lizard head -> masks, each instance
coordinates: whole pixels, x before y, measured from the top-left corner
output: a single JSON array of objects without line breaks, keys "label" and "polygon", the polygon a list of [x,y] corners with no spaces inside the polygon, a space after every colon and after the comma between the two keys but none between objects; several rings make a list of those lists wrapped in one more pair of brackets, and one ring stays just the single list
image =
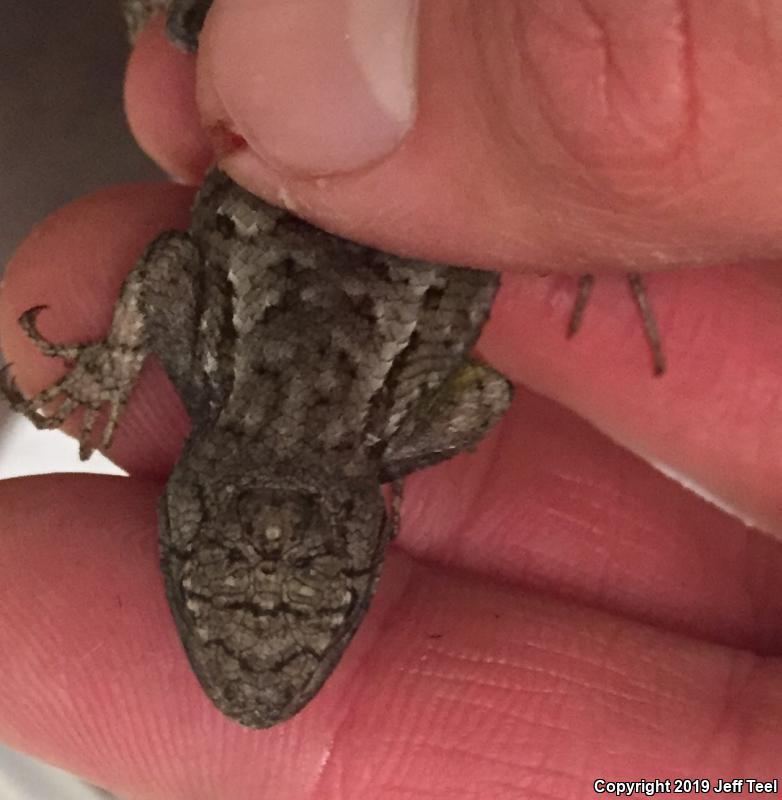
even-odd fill
[{"label": "lizard head", "polygon": [[185,457],[169,480],[160,513],[162,563],[170,606],[191,664],[209,698],[228,716],[249,727],[267,727],[292,716],[311,699],[329,675],[359,624],[373,593],[389,532],[384,503],[377,483],[304,472],[299,465],[271,469],[250,464],[246,458],[219,462],[219,468],[194,469]]}]

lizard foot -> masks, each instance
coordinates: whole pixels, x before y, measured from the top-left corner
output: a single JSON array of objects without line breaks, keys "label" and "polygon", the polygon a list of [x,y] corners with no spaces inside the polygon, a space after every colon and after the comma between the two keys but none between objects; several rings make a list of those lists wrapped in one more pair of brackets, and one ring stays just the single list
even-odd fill
[{"label": "lizard foot", "polygon": [[[639,273],[627,273],[627,279],[639,310],[644,331],[652,355],[654,375],[662,375],[666,370],[666,363],[658,328],[654,314],[648,299],[642,278]],[[584,274],[579,277],[576,298],[568,325],[566,336],[570,338],[575,335],[580,328],[584,312],[594,284],[594,276],[590,274]]]},{"label": "lizard foot", "polygon": [[23,413],[39,429],[59,428],[76,409],[84,409],[84,417],[79,435],[79,453],[82,460],[89,458],[95,448],[92,442],[92,433],[98,413],[106,404],[109,408],[109,414],[101,437],[100,448],[105,450],[110,446],[118,419],[126,403],[143,361],[143,353],[118,344],[114,346],[110,339],[91,344],[63,345],[50,342],[41,335],[36,326],[37,317],[44,307],[40,306],[27,310],[19,319],[19,324],[42,353],[49,357],[61,358],[72,365],[72,369],[53,384],[29,398],[24,397],[10,373],[8,365],[0,371],[0,390],[15,411]]}]

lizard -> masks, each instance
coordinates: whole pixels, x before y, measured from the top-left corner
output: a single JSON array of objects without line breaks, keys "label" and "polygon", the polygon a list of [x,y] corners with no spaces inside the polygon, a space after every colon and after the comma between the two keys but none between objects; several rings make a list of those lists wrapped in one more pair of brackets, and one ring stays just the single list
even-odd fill
[{"label": "lizard", "polygon": [[[78,407],[85,410],[78,448],[83,459],[93,452],[93,427],[103,406],[109,407],[99,446],[107,450],[146,356],[155,355],[163,364],[191,418],[192,432],[164,490],[158,510],[161,564],[169,606],[187,657],[208,698],[228,717],[250,728],[266,728],[291,718],[314,697],[337,664],[367,610],[377,584],[386,547],[398,527],[397,509],[389,513],[380,488],[386,482],[398,489],[406,475],[475,446],[510,406],[513,387],[503,375],[469,355],[488,314],[500,280],[496,273],[396,257],[334,236],[254,196],[217,169],[208,174],[194,202],[189,231],[167,231],[152,242],[123,283],[106,339],[92,343],[54,344],[38,332],[39,305],[20,316],[21,327],[45,355],[66,360],[73,368],[57,382],[28,400],[5,370],[0,387],[12,406],[43,428],[59,427]],[[153,13],[166,12],[168,37],[184,50],[194,51],[211,0],[124,0],[124,12],[132,40]],[[659,371],[663,368],[659,339],[638,275],[629,275]],[[583,275],[569,333],[577,329],[593,280]]]},{"label": "lizard", "polygon": [[[33,307],[20,316],[20,325],[44,355],[65,360],[72,367],[58,382],[27,399],[6,369],[0,388],[13,407],[42,428],[59,427],[77,408],[85,411],[79,437],[80,456],[87,459],[94,448],[94,428],[104,407],[109,407],[98,445],[107,450],[145,359],[154,354],[163,365],[192,419],[191,433],[165,486],[158,508],[160,561],[169,606],[186,655],[206,695],[226,716],[250,728],[267,728],[291,718],[313,698],[330,675],[366,613],[377,584],[386,549],[398,526],[397,507],[390,510],[380,487],[475,446],[508,408],[513,392],[507,378],[469,354],[488,315],[500,279],[497,273],[397,257],[332,235],[249,193],[215,168],[206,177],[194,202],[189,230],[163,232],[146,249],[123,283],[106,338],[96,342],[57,345],[40,334],[37,321],[44,307]],[[194,18],[175,2],[172,8],[189,26]],[[158,10],[160,3],[144,1],[144,12]]]}]

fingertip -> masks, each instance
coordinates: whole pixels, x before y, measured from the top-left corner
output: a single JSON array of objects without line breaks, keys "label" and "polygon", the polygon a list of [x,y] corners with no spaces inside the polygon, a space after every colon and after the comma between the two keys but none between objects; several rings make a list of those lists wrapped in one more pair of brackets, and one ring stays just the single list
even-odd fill
[{"label": "fingertip", "polygon": [[[170,184],[117,186],[75,201],[46,218],[20,246],[8,264],[0,299],[0,346],[20,387],[28,396],[51,384],[65,370],[61,359],[43,357],[18,324],[19,317],[31,307],[47,305],[37,321],[41,334],[52,342],[68,344],[95,341],[105,336],[122,281],[149,242],[162,230],[187,228],[193,190]],[[160,475],[169,470],[189,426],[182,404],[157,363],[150,363],[132,396],[110,453],[112,459],[133,473]],[[71,434],[78,433],[80,418],[75,414],[63,428]]]},{"label": "fingertip", "polygon": [[166,37],[164,18],[158,14],[138,36],[128,63],[124,88],[126,113],[131,130],[140,146],[167,173],[186,183],[197,184],[213,159],[211,147],[201,123],[195,95],[195,58],[174,47]]}]

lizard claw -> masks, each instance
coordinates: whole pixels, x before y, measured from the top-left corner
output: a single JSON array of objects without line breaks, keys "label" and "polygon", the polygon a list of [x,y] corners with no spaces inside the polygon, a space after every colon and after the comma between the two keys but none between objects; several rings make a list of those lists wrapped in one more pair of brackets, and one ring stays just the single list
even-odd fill
[{"label": "lizard claw", "polygon": [[[0,391],[5,397],[14,411],[24,414],[38,429],[54,429],[60,426],[79,404],[69,397],[63,387],[67,375],[29,400],[23,395],[10,372],[11,365],[7,364],[0,371]],[[54,413],[48,416],[43,413],[43,407],[60,396],[65,398]]]},{"label": "lizard claw", "polygon": [[49,423],[49,418],[41,415],[33,405],[25,397],[19,389],[17,384],[10,372],[12,365],[7,363],[0,371],[0,392],[4,395],[12,410],[23,414],[29,419],[40,429],[52,427]]},{"label": "lizard claw", "polygon": [[89,458],[95,448],[92,444],[92,431],[99,411],[105,406],[109,406],[109,415],[100,440],[100,447],[105,450],[110,447],[118,419],[124,407],[143,360],[143,354],[111,344],[107,341],[90,344],[62,345],[51,343],[39,333],[36,323],[38,315],[46,306],[37,306],[24,312],[19,319],[19,324],[40,351],[46,356],[61,358],[71,363],[72,369],[51,385],[28,399],[23,395],[9,371],[11,365],[6,365],[0,372],[0,394],[4,395],[13,409],[24,414],[38,429],[52,429],[60,427],[77,409],[84,409],[84,416],[79,434],[79,453],[82,460]]},{"label": "lizard claw", "polygon": [[[89,458],[95,448],[91,443],[93,427],[99,411],[104,405],[109,404],[109,417],[101,438],[100,447],[105,450],[111,446],[117,421],[124,407],[129,392],[119,386],[110,391],[102,390],[100,386],[95,386],[90,375],[90,362],[86,365],[77,363],[74,369],[47,388],[28,399],[22,394],[10,372],[10,364],[0,369],[0,394],[4,395],[12,409],[25,415],[37,428],[42,430],[59,428],[77,409],[84,408],[84,416],[79,434],[79,452],[81,460]],[[58,401],[60,402],[50,414],[44,414],[44,408]]]},{"label": "lizard claw", "polygon": [[12,364],[5,364],[0,370],[0,392],[5,396],[13,410],[18,410],[19,403],[24,403],[25,399],[19,390],[15,380],[10,372]]},{"label": "lizard claw", "polygon": [[40,333],[37,327],[37,319],[42,310],[49,308],[45,304],[30,308],[19,317],[18,322],[29,338],[36,346],[41,353],[49,357],[58,357],[70,361],[75,361],[83,347],[78,345],[58,345],[51,342]]}]

